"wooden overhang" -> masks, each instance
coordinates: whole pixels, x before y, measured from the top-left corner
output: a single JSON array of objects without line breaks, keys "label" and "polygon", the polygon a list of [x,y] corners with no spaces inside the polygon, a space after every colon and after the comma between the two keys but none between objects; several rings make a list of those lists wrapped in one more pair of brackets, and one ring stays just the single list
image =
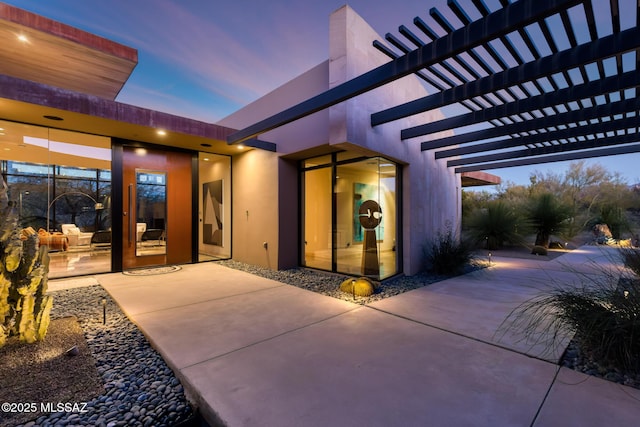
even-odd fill
[{"label": "wooden overhang", "polygon": [[13,6],[0,2],[0,59],[0,74],[7,75],[77,92],[94,95],[102,98],[114,100],[137,65],[138,57],[137,50],[115,42]]},{"label": "wooden overhang", "polygon": [[[230,128],[118,102],[115,99],[137,63],[137,50],[4,3],[0,3],[0,103],[0,120],[8,122],[0,127],[9,127],[10,123],[38,125],[53,128],[206,152],[231,155],[238,152],[238,147],[230,147],[225,139],[236,131]],[[8,147],[21,143],[20,126],[11,126],[15,132],[6,129],[0,132],[0,147]],[[267,141],[250,140],[244,145],[273,151],[276,147]],[[158,134],[161,129],[165,135]]]},{"label": "wooden overhang", "polygon": [[[446,10],[431,9],[426,18],[416,17],[412,26],[399,26],[398,35],[387,34],[384,41],[373,41],[374,46],[390,58],[390,62],[238,132],[227,138],[231,145],[336,104],[410,74],[415,74],[423,80],[429,92],[428,96],[372,114],[371,125],[376,126],[431,110],[446,108],[447,115],[444,119],[401,130],[401,140],[423,138],[422,151],[433,151],[436,158],[447,159],[447,165],[460,173],[602,156],[640,152],[638,132],[640,99],[636,94],[640,81],[640,2],[612,0],[521,0],[512,2],[501,0],[491,10],[483,0],[448,0]],[[453,136],[432,137],[436,132],[452,130]]]}]

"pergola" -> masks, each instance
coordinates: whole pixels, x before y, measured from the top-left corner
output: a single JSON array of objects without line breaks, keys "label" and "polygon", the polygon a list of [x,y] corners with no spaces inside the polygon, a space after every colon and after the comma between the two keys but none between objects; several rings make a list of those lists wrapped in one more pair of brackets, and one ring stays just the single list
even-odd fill
[{"label": "pergola", "polygon": [[[430,9],[428,18],[415,17],[412,28],[400,25],[398,35],[386,34],[386,42],[373,41],[374,45],[391,59],[388,63],[229,136],[228,144],[238,143],[411,74],[415,74],[423,80],[431,95],[371,114],[371,125],[376,126],[434,109],[446,109],[446,118],[401,130],[401,140],[425,137],[421,150],[433,150],[436,158],[447,159],[447,165],[459,173],[576,159],[640,152],[638,132],[640,100],[637,96],[637,88],[640,84],[640,0],[521,0],[510,3],[506,0],[495,0],[496,6],[492,11],[483,0],[454,0],[448,0],[448,10]],[[446,130],[454,130],[454,136],[432,138],[427,136]]]}]

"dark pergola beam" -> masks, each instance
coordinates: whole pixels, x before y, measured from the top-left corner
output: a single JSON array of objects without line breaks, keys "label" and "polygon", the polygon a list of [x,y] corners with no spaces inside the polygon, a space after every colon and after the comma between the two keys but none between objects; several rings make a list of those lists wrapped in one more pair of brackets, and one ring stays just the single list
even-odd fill
[{"label": "dark pergola beam", "polygon": [[413,73],[419,70],[430,66],[494,39],[507,34],[560,11],[581,3],[583,0],[538,0],[534,1],[519,1],[511,4],[448,34],[405,55],[344,83],[237,132],[226,138],[229,144],[239,143],[286,124],[312,114]]},{"label": "dark pergola beam", "polygon": [[482,171],[520,166],[567,161],[590,158],[624,154],[636,153],[640,152],[640,144],[636,144],[597,150],[593,150],[574,153],[567,153],[556,155],[547,156],[540,158],[529,158],[510,161],[490,163],[479,165],[459,167],[454,170],[455,173],[460,173],[478,171]]},{"label": "dark pergola beam", "polygon": [[483,143],[435,152],[436,159],[479,153],[516,147],[522,145],[543,143],[545,142],[565,139],[583,137],[600,133],[615,132],[621,129],[626,129],[638,127],[638,117],[631,117],[622,119],[609,121],[596,124],[590,124],[586,126],[579,126],[560,130],[513,138],[509,138],[493,142]]},{"label": "dark pergola beam", "polygon": [[554,73],[576,67],[637,48],[637,41],[640,37],[640,28],[634,27],[619,33],[604,37],[591,43],[577,46],[504,71],[490,75],[480,79],[379,112],[371,115],[371,121],[372,127],[378,125],[451,104],[459,102],[463,100],[527,82],[534,82],[537,78],[549,76]]},{"label": "dark pergola beam", "polygon": [[261,140],[257,138],[250,138],[252,139],[244,140],[243,144],[250,147],[262,149],[268,151],[275,152],[277,151],[277,147],[275,143],[270,142]]},{"label": "dark pergola beam", "polygon": [[468,113],[402,130],[402,138],[406,140],[405,135],[421,136],[496,119],[502,117],[528,112],[538,109],[542,106],[554,105],[576,101],[597,95],[640,86],[640,74],[634,70],[620,75],[616,75],[603,79],[568,87],[564,89],[510,102],[494,107]]},{"label": "dark pergola beam", "polygon": [[450,160],[446,163],[448,167],[460,166],[493,162],[500,160],[516,159],[526,157],[531,157],[566,152],[577,151],[609,146],[621,145],[639,142],[640,140],[638,133],[623,135],[612,137],[597,138],[563,144],[552,145],[536,148],[525,149],[465,158]]},{"label": "dark pergola beam", "polygon": [[577,110],[571,110],[567,112],[524,121],[461,134],[432,140],[421,143],[422,150],[428,150],[463,144],[505,136],[566,125],[603,117],[624,114],[628,112],[640,110],[640,98],[633,98],[626,100],[603,104]]}]

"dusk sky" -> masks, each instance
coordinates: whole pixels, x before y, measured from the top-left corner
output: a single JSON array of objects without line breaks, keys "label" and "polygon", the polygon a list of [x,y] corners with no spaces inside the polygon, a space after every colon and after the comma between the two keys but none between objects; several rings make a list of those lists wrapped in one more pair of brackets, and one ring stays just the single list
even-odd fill
[{"label": "dusk sky", "polygon": [[[213,123],[219,120],[327,59],[329,15],[344,4],[344,0],[90,0],[20,0],[7,3],[138,49],[138,64],[118,97],[117,101]],[[390,32],[397,35],[400,24],[412,27],[413,17],[420,16],[426,20],[431,6],[446,11],[446,0],[352,0],[347,3],[381,35]],[[619,171],[629,183],[640,182],[640,154],[629,154],[588,161],[600,163],[611,171]],[[489,171],[517,184],[528,184],[531,171],[564,171],[566,162]],[[498,8],[498,0],[485,0],[491,11]],[[633,4],[633,0],[621,0],[622,7],[627,3]],[[608,2],[595,1],[605,6]]]}]

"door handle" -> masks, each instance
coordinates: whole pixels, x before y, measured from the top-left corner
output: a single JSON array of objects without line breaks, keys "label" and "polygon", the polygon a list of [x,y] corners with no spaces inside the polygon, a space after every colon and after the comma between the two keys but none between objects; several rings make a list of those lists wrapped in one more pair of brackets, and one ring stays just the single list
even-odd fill
[{"label": "door handle", "polygon": [[[132,212],[132,200],[133,184],[129,184],[128,187],[128,212]],[[133,215],[130,215],[128,221],[128,242],[130,246],[132,242],[132,225],[131,216]],[[128,215],[126,214],[128,213],[124,212],[124,216]]]}]

